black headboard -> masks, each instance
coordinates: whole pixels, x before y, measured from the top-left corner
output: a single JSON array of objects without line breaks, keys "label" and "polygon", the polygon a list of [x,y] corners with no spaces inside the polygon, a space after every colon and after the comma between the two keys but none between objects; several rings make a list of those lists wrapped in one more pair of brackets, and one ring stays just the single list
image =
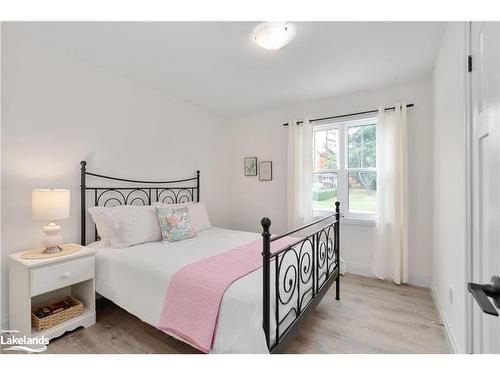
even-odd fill
[{"label": "black headboard", "polygon": [[[81,181],[81,244],[86,245],[86,219],[87,207],[98,206],[137,205],[150,205],[155,202],[171,203],[173,204],[193,201],[200,202],[200,171],[198,170],[195,177],[178,180],[164,181],[148,181],[134,180],[114,177],[88,172],[86,168],[88,162],[80,161]],[[87,176],[92,176],[98,179],[103,179],[115,181],[120,181],[124,185],[119,187],[99,186],[87,186]],[[87,201],[93,198],[93,203],[87,206]],[[95,231],[95,239],[98,240],[97,231]]]}]

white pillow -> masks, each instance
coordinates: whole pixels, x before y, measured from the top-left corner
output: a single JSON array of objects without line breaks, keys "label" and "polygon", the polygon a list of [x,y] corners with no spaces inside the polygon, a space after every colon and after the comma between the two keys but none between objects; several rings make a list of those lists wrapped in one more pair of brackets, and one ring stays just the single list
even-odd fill
[{"label": "white pillow", "polygon": [[191,202],[178,204],[169,204],[158,202],[153,203],[153,205],[159,207],[169,207],[173,208],[182,207],[188,207],[190,215],[190,222],[195,232],[199,232],[208,229],[212,227],[205,204],[203,202],[195,203]]},{"label": "white pillow", "polygon": [[109,247],[111,237],[114,236],[114,232],[110,222],[107,217],[107,213],[111,208],[97,206],[95,207],[90,207],[88,210],[97,228],[97,231],[100,238],[99,245],[98,247]]},{"label": "white pillow", "polygon": [[162,239],[160,225],[154,207],[149,206],[123,205],[114,207],[90,207],[89,211],[93,219],[96,224],[99,235],[105,244],[113,248],[121,248],[147,242],[159,241]]},{"label": "white pillow", "polygon": [[191,224],[196,232],[199,232],[208,229],[212,227],[208,214],[204,201],[187,206],[191,216]]}]

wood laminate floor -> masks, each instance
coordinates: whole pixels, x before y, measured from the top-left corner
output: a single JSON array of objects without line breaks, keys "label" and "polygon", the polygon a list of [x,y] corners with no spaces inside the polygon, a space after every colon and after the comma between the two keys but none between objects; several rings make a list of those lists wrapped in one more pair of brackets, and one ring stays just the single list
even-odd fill
[{"label": "wood laminate floor", "polygon": [[[289,348],[288,353],[448,353],[448,348],[429,289],[411,286],[398,286],[392,283],[355,275],[347,275],[341,278],[341,301],[336,301],[334,297],[335,287],[331,289],[303,327],[299,335]],[[97,323],[89,328],[76,330],[50,342],[47,353],[198,353],[195,349],[161,332],[128,313],[108,300],[100,299],[97,305]]]}]

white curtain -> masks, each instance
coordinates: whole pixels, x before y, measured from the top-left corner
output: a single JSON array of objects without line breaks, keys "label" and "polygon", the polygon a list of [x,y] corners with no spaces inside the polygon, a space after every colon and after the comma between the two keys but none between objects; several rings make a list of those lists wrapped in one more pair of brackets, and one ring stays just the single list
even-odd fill
[{"label": "white curtain", "polygon": [[312,221],[313,216],[312,197],[312,180],[313,156],[312,127],[308,119],[304,119],[302,124],[297,125],[297,120],[293,121],[289,121],[288,132],[288,159],[287,182],[287,196],[288,228],[292,229]]},{"label": "white curtain", "polygon": [[382,107],[378,113],[376,138],[377,176],[377,203],[376,226],[376,237],[372,269],[373,274],[381,279],[390,279],[399,284],[408,282],[408,176],[407,171],[408,167],[407,150],[407,116],[406,103],[396,103],[394,111],[385,111]]}]

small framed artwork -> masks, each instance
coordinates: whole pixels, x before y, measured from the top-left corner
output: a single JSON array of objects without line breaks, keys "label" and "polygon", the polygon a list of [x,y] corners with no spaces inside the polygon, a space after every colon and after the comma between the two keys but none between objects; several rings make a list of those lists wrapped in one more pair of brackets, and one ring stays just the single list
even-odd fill
[{"label": "small framed artwork", "polygon": [[257,176],[257,157],[245,157],[244,160],[244,175],[247,176]]},{"label": "small framed artwork", "polygon": [[263,162],[259,162],[259,180],[262,181],[272,181],[272,161],[261,161]]}]

